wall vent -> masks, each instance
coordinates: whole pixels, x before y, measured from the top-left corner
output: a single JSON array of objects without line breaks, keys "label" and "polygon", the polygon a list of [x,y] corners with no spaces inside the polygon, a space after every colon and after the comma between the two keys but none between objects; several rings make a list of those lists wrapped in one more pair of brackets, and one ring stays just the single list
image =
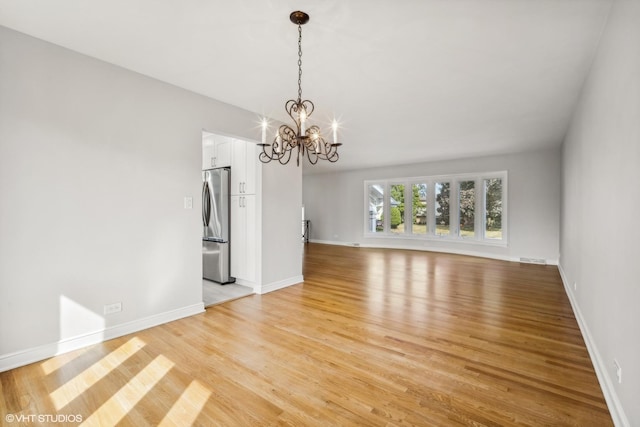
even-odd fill
[{"label": "wall vent", "polygon": [[536,264],[545,265],[547,264],[545,259],[528,258],[522,257],[520,259],[521,264],[522,263],[527,263]]}]

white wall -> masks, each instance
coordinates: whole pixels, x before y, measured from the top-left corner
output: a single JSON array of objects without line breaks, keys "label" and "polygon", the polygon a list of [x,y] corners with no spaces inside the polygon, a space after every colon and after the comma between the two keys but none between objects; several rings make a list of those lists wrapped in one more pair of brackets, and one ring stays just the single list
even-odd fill
[{"label": "white wall", "polygon": [[300,211],[302,204],[302,176],[301,167],[297,167],[295,161],[291,160],[288,165],[281,165],[277,161],[262,165],[262,268],[261,293],[272,291],[293,284],[302,282],[302,243]]},{"label": "white wall", "polygon": [[[561,218],[561,252],[560,265],[565,283],[597,370],[611,410],[618,425],[640,426],[640,295],[640,269],[638,245],[640,238],[640,191],[638,187],[640,180],[640,0],[615,0],[599,49],[563,147],[563,198]],[[621,385],[617,382],[613,359],[621,365],[623,377]]]},{"label": "white wall", "polygon": [[[202,311],[200,195],[201,179],[201,129],[257,140],[254,114],[0,27],[0,370],[81,344]],[[124,311],[104,317],[103,305],[121,301]],[[193,209],[183,209],[183,197],[193,197]]]},{"label": "white wall", "polygon": [[[556,263],[558,259],[560,176],[560,149],[548,149],[535,152],[436,162],[351,171],[342,173],[310,175],[303,175],[303,199],[307,218],[311,220],[311,239],[317,241],[390,247],[399,247],[456,252],[507,259],[531,258],[544,259],[549,263]],[[429,240],[374,238],[364,238],[364,184],[365,180],[497,171],[508,170],[508,247]]]}]

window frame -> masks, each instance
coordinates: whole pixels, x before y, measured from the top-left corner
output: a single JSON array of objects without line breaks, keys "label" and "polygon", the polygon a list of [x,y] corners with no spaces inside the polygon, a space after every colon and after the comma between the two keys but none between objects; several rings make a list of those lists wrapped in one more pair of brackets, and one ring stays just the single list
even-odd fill
[{"label": "window frame", "polygon": [[[495,171],[490,172],[442,175],[407,177],[386,179],[364,180],[365,205],[364,238],[384,238],[409,240],[442,241],[499,246],[508,246],[508,171]],[[501,219],[502,239],[490,238],[486,237],[486,197],[485,180],[500,179],[502,183],[502,215]],[[462,236],[460,228],[460,182],[474,181],[474,236]],[[436,203],[435,184],[449,182],[449,233],[445,235],[437,235],[435,212],[436,214]],[[370,185],[379,185],[384,189],[383,202],[383,230],[375,232],[368,230],[369,222],[369,197],[368,190]],[[420,234],[413,233],[413,186],[419,184],[426,184],[426,233]],[[402,233],[392,232],[390,226],[391,189],[392,185],[404,185],[404,228]]]}]

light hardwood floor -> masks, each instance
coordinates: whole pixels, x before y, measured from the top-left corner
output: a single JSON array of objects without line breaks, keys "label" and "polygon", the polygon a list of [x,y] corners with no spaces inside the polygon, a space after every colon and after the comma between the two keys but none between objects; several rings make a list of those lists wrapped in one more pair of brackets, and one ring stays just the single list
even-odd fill
[{"label": "light hardwood floor", "polygon": [[87,425],[213,425],[236,426],[271,425],[390,425],[448,426],[457,425],[604,426],[613,425],[556,267],[513,263],[462,256],[413,251],[396,251],[305,244],[304,283],[264,295],[253,295],[211,307],[207,312],[0,374],[0,410],[3,414],[79,414]]}]

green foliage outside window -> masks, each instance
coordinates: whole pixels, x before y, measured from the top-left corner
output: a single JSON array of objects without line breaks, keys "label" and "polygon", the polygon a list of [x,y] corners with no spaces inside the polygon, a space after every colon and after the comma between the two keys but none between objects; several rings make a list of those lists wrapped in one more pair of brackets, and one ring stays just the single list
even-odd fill
[{"label": "green foliage outside window", "polygon": [[402,215],[399,208],[394,206],[395,207],[391,207],[390,212],[390,225],[392,229],[396,229],[402,222]]},{"label": "green foliage outside window", "polygon": [[436,221],[437,225],[445,226],[449,227],[450,213],[450,182],[445,182],[437,184],[436,203],[437,201],[436,214]]},{"label": "green foliage outside window", "polygon": [[502,180],[498,178],[485,180],[486,196],[486,230],[502,230]]},{"label": "green foliage outside window", "polygon": [[460,181],[459,195],[460,223],[461,231],[474,231],[475,211],[475,181]]}]

